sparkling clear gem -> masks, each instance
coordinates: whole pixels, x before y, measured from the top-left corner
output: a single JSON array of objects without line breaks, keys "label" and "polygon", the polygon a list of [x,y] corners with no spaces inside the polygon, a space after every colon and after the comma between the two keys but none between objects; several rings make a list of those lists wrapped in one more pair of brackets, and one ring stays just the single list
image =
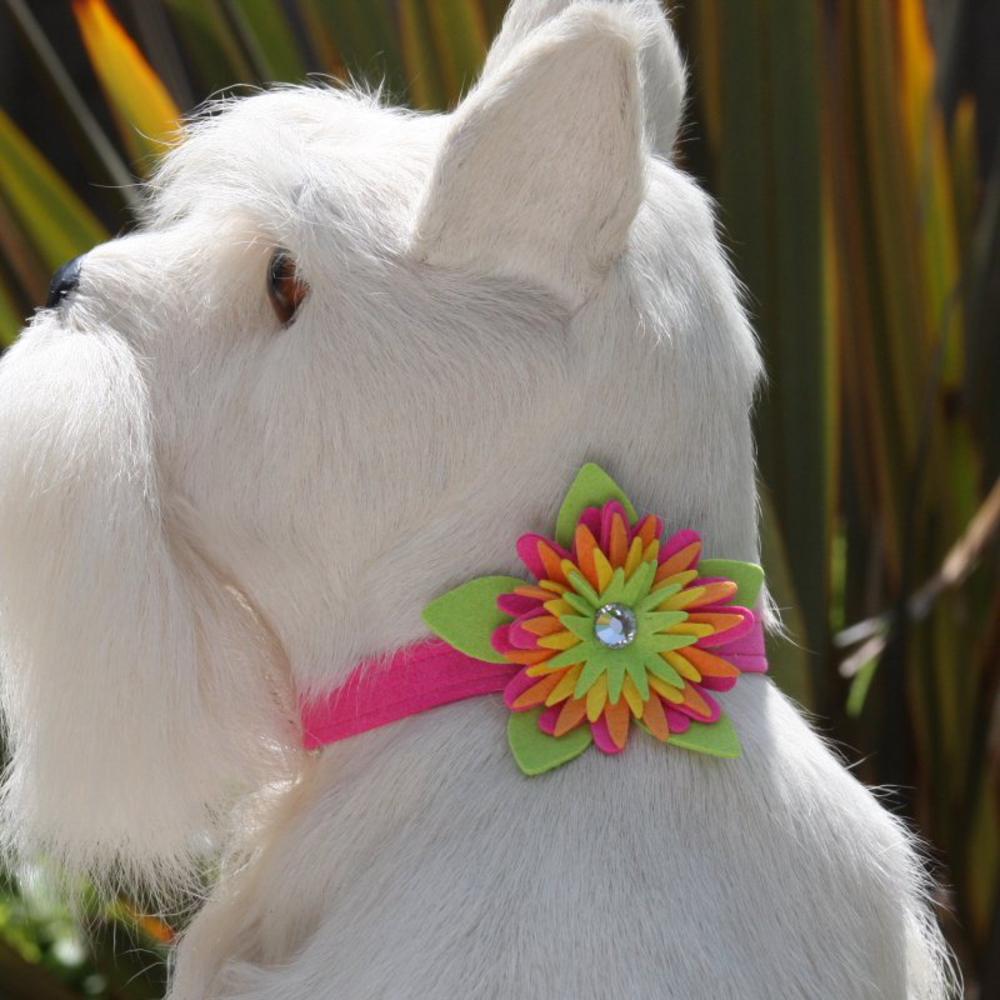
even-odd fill
[{"label": "sparkling clear gem", "polygon": [[596,639],[608,648],[615,649],[629,645],[635,640],[637,632],[637,620],[633,609],[621,604],[611,603],[601,607],[596,613],[594,625]]}]

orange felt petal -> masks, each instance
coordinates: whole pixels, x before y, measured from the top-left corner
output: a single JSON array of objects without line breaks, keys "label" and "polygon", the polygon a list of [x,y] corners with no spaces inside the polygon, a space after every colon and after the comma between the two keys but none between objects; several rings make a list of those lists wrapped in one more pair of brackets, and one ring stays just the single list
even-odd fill
[{"label": "orange felt petal", "polygon": [[657,574],[657,582],[662,579],[688,569],[694,563],[698,561],[702,548],[701,542],[693,542],[672,555],[661,564]]},{"label": "orange felt petal", "polygon": [[516,710],[530,708],[544,703],[549,693],[554,689],[561,679],[559,674],[554,673],[547,676],[522,693],[512,704],[512,708]]},{"label": "orange felt petal", "polygon": [[620,514],[614,513],[611,520],[608,557],[613,568],[620,568],[625,566],[629,545],[627,528],[624,520]]},{"label": "orange felt petal", "polygon": [[637,536],[641,541],[644,548],[651,544],[657,536],[657,518],[652,515],[647,515],[640,524]]},{"label": "orange felt petal", "polygon": [[623,698],[616,703],[608,703],[604,710],[604,715],[610,736],[617,747],[621,749],[625,747],[628,737],[631,718],[631,711]]},{"label": "orange felt petal", "polygon": [[727,580],[723,580],[706,584],[696,589],[701,591],[696,601],[691,603],[692,607],[708,606],[729,603],[731,598],[737,593],[738,588],[735,582]]},{"label": "orange felt petal", "polygon": [[586,579],[596,590],[600,590],[599,581],[595,563],[595,553],[598,548],[597,541],[588,527],[583,524],[578,524],[575,531],[574,542],[574,548],[577,564]]},{"label": "orange felt petal", "polygon": [[686,684],[683,693],[683,704],[690,708],[699,715],[707,718],[712,715],[712,711],[696,689],[689,684]]},{"label": "orange felt petal", "polygon": [[661,699],[654,694],[645,702],[643,720],[651,733],[659,740],[665,742],[669,739],[670,732],[668,723]]},{"label": "orange felt petal", "polygon": [[729,662],[722,658],[709,652],[692,646],[684,649],[681,655],[687,658],[702,675],[718,677],[738,677],[742,674],[739,669]]},{"label": "orange felt petal", "polygon": [[555,656],[554,651],[545,649],[535,650],[507,649],[502,655],[509,661],[516,664],[532,667],[541,664]]},{"label": "orange felt petal", "polygon": [[577,727],[586,717],[586,704],[585,699],[570,698],[563,706],[556,721],[553,732],[554,737],[559,737]]},{"label": "orange felt petal", "polygon": [[687,570],[671,574],[663,572],[665,564],[661,564],[657,571],[654,581],[655,589],[676,585],[683,587],[687,586],[690,582],[696,579],[698,574],[696,570]]},{"label": "orange felt petal", "polygon": [[689,612],[688,622],[710,625],[716,634],[722,632],[742,623],[744,619],[742,615],[706,612]]},{"label": "orange felt petal", "polygon": [[562,558],[550,546],[543,541],[538,541],[537,548],[539,557],[545,569],[547,579],[564,585],[568,583],[562,568]]},{"label": "orange felt petal", "polygon": [[544,636],[565,630],[559,619],[550,615],[543,615],[523,621],[520,627],[532,634],[538,636]]}]

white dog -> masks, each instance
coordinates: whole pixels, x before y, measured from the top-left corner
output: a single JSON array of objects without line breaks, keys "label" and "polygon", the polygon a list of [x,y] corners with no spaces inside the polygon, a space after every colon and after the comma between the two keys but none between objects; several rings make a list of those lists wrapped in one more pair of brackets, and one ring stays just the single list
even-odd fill
[{"label": "white dog", "polygon": [[749,413],[761,363],[704,194],[670,160],[685,91],[679,51],[655,1],[515,0],[478,84],[452,115],[415,116],[354,93],[293,87],[233,102],[196,122],[155,179],[144,226],[91,252],[54,282],[52,307],[39,312],[0,367],[0,587],[3,704],[11,756],[3,803],[8,850],[41,852],[130,888],[188,885],[208,854],[225,851],[223,875],[178,948],[171,995],[176,1000],[563,998],[898,1000],[949,995],[949,961],[925,900],[922,866],[906,833],[847,771],[768,679],[750,676],[721,698],[744,742],[742,759],[724,762],[637,738],[620,758],[593,752],[543,778],[522,776],[506,749],[502,699],[483,696],[414,716],[309,754],[302,750],[296,704],[334,689],[362,659],[421,640],[427,601],[473,576],[516,570],[515,540],[523,530],[547,531],[577,467],[598,460],[645,510],[665,514],[668,528],[699,528],[713,554],[756,560],[756,499]]}]

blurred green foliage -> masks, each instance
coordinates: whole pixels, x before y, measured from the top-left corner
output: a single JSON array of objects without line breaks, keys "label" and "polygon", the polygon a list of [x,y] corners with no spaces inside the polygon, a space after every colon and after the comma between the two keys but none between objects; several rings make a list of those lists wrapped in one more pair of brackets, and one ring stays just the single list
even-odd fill
[{"label": "blurred green foliage", "polygon": [[[844,746],[864,780],[896,787],[895,808],[919,825],[940,867],[945,927],[980,995],[1000,995],[997,690],[1000,683],[1000,597],[996,538],[1000,521],[1000,356],[996,321],[1000,280],[1000,156],[981,147],[985,109],[953,87],[974,0],[954,0],[932,44],[923,0],[688,0],[673,14],[692,73],[692,122],[677,155],[717,195],[735,266],[744,282],[771,378],[757,415],[762,486],[764,561],[791,637],[770,643],[774,677]],[[71,141],[90,185],[62,178],[9,114],[0,108],[0,339],[9,344],[58,263],[90,247],[127,219],[136,197],[128,178],[148,173],[184,113],[211,93],[237,83],[302,80],[310,72],[384,82],[387,96],[427,109],[451,107],[474,78],[507,4],[498,0],[73,0],[69,32],[43,31],[25,0],[6,0],[7,20],[33,61],[33,85],[42,87]],[[58,906],[38,872],[22,886],[0,885],[0,993],[10,997],[159,996],[164,978],[157,951],[172,933],[164,922],[139,916],[125,900],[110,909],[89,901],[86,922]],[[67,73],[67,58],[86,52],[90,70]],[[112,947],[119,930],[135,937],[137,949]]]}]

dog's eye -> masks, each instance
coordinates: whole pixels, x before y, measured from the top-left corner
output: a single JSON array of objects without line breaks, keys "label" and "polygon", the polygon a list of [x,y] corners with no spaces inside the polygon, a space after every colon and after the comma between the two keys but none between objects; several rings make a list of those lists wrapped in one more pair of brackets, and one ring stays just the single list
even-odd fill
[{"label": "dog's eye", "polygon": [[288,326],[294,319],[298,309],[308,293],[309,289],[307,284],[299,278],[294,257],[285,249],[279,248],[274,251],[270,260],[267,279],[268,294],[272,307],[283,326]]}]

